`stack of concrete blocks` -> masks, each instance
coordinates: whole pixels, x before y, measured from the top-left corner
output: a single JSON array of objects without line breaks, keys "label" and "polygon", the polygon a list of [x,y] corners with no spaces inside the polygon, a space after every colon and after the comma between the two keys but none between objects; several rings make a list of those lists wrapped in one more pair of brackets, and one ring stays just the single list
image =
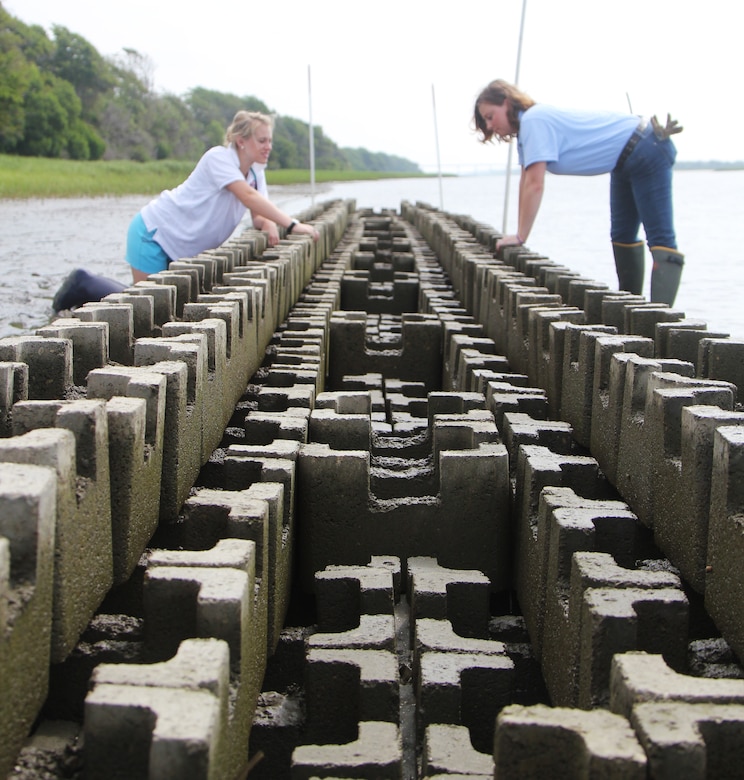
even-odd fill
[{"label": "stack of concrete blocks", "polygon": [[[251,235],[211,254],[173,263],[169,271],[98,303],[84,304],[72,319],[60,320],[32,335],[0,341],[3,380],[1,461],[16,486],[2,502],[7,522],[0,535],[0,570],[2,615],[3,743],[0,752],[0,774],[10,771],[19,746],[47,696],[50,663],[61,665],[112,586],[126,585],[159,523],[173,521],[206,459],[218,442],[250,375],[257,371],[279,315],[285,316],[304,283],[324,258],[308,238],[285,241],[281,256],[266,264],[270,275],[284,274],[283,294],[268,303],[258,298],[267,287],[223,287],[224,274],[252,259],[265,248],[265,236],[250,230]],[[239,708],[242,734],[247,737],[269,647],[267,608],[248,633],[265,638],[245,651],[243,664],[250,673]],[[283,485],[253,487],[252,503],[263,505],[261,524],[274,529],[281,545],[287,546],[290,513],[284,511]],[[277,553],[280,560],[264,566],[266,605],[270,588],[281,593],[271,636],[276,637],[288,599],[291,551],[266,543],[266,554]],[[320,223],[321,245],[327,248],[349,218],[347,205],[333,208],[330,232]],[[228,765],[233,775],[246,763],[238,738]],[[21,530],[14,508],[20,498],[30,519],[35,512],[37,519]],[[253,615],[253,584],[244,589],[251,596],[238,613]],[[221,671],[222,706],[229,700],[225,673]],[[212,776],[225,777],[217,759],[210,760]],[[111,750],[105,746],[109,769],[89,770],[110,777]],[[263,321],[258,312],[269,312],[275,320]],[[197,771],[178,776],[208,776]],[[145,681],[142,694],[153,684]]]},{"label": "stack of concrete blocks", "polygon": [[[744,442],[737,389],[744,381],[744,345],[671,308],[611,290],[521,246],[495,254],[496,230],[422,205],[402,204],[402,215],[358,213],[349,202],[311,210],[321,241],[293,236],[269,250],[264,234],[251,230],[207,254],[173,263],[170,269],[28,337],[0,341],[1,405],[8,460],[43,462],[48,468],[3,464],[0,470],[30,470],[50,483],[54,506],[41,499],[61,541],[82,510],[70,511],[73,483],[87,488],[91,463],[54,415],[83,403],[97,409],[97,453],[108,453],[109,475],[94,488],[110,491],[102,525],[111,556],[61,621],[51,554],[37,556],[37,584],[24,619],[16,619],[17,592],[28,593],[16,527],[0,534],[0,612],[7,627],[0,648],[4,681],[18,672],[29,696],[13,694],[3,712],[3,758],[9,766],[45,695],[55,638],[67,634],[67,648],[111,583],[136,593],[129,574],[141,576],[147,665],[99,666],[86,702],[85,745],[91,776],[110,776],[124,765],[129,776],[223,777],[244,772],[253,711],[268,660],[280,642],[291,591],[292,557],[297,556],[299,589],[314,593],[321,620],[307,640],[314,682],[307,687],[314,706],[292,768],[293,776],[415,776],[416,730],[425,776],[447,775],[540,777],[560,763],[580,777],[597,771],[632,777],[678,774],[734,776],[742,705],[737,692],[694,691],[699,682],[686,674],[692,612],[702,605],[734,652],[744,657],[740,472]],[[509,660],[487,633],[488,600],[515,591],[554,708],[512,706]],[[367,294],[359,312],[341,312],[344,280],[362,270],[384,286],[399,273],[416,285],[418,312],[379,310]],[[402,608],[393,560],[400,559],[413,613],[409,652],[418,705],[413,737],[405,731],[401,698],[411,694],[395,675]],[[394,580],[379,590],[384,606],[360,606],[352,626],[332,582],[336,567]],[[625,694],[619,706],[611,670],[638,658],[633,676],[656,675],[660,657],[668,672],[658,694]],[[141,712],[132,760],[121,756],[123,730],[134,709]],[[48,422],[15,429],[38,401]],[[333,718],[320,714],[329,695],[347,705]],[[367,744],[381,741],[392,750],[368,759]],[[706,750],[693,733],[698,727],[719,750]],[[327,725],[345,745],[323,745]],[[161,548],[141,556],[153,532]],[[193,487],[209,475],[210,487]]]},{"label": "stack of concrete blocks", "polygon": [[[372,556],[367,566],[333,565],[316,574],[318,622],[305,644],[305,670],[307,727],[291,758],[291,777],[358,777],[393,778],[418,776],[416,744],[423,745],[420,776],[431,777],[460,773],[483,778],[493,776],[491,753],[492,728],[497,712],[512,696],[514,669],[503,643],[487,639],[490,584],[481,573],[443,568],[435,559],[421,557],[402,562],[388,556]],[[289,776],[276,767],[274,777]],[[473,748],[473,732],[482,749]]]}]

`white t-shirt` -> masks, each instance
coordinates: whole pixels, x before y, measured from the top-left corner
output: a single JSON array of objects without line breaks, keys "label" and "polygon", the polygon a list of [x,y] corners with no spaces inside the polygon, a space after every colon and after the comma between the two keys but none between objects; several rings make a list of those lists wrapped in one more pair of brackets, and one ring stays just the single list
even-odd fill
[{"label": "white t-shirt", "polygon": [[217,247],[229,238],[245,214],[246,208],[240,200],[225,187],[236,181],[245,180],[261,194],[268,197],[264,165],[254,165],[246,178],[240,170],[238,154],[234,146],[215,146],[205,153],[187,179],[173,190],[165,190],[142,209],[141,214],[148,230],[155,230],[154,239],[160,245],[171,260],[195,256],[203,251]]},{"label": "white t-shirt", "polygon": [[595,175],[612,171],[623,148],[638,125],[640,117],[616,112],[594,112],[559,109],[545,104],[535,104],[520,115],[520,127],[518,135],[518,152],[520,164],[525,167],[537,162],[545,162],[549,171],[556,174]]}]

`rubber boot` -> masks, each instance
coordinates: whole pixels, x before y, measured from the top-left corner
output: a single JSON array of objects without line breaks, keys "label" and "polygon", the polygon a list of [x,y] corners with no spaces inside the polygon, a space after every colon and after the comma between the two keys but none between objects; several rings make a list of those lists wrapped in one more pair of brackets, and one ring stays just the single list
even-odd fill
[{"label": "rubber boot", "polygon": [[657,246],[650,249],[653,259],[653,268],[651,278],[651,302],[659,302],[673,306],[679,286],[684,263],[684,256],[676,250],[665,247]]},{"label": "rubber boot", "polygon": [[82,269],[75,269],[66,278],[54,297],[52,307],[55,312],[76,308],[88,302],[99,301],[107,295],[120,292],[126,289],[126,284],[100,276],[93,275]]},{"label": "rubber boot", "polygon": [[641,241],[632,244],[612,243],[614,258],[619,284],[619,289],[638,295],[642,293],[644,281],[645,262],[644,255],[644,245]]}]

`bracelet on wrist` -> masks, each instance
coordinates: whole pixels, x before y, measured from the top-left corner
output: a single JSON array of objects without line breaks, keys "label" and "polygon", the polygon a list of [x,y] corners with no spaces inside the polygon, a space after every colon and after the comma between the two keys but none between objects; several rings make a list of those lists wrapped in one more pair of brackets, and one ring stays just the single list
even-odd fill
[{"label": "bracelet on wrist", "polygon": [[520,246],[525,244],[523,243],[525,243],[518,233],[516,234],[515,234],[517,241]]},{"label": "bracelet on wrist", "polygon": [[286,233],[287,235],[291,234],[291,233],[295,226],[299,224],[299,221],[296,219],[292,219],[289,225],[286,229]]}]

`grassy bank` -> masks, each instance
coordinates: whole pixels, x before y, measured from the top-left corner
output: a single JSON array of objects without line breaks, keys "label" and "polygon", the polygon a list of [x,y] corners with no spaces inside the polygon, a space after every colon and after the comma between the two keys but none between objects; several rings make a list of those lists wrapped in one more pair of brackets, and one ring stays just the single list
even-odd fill
[{"label": "grassy bank", "polygon": [[[170,160],[142,163],[121,160],[109,161],[79,161],[0,155],[0,198],[67,197],[143,194],[154,194],[177,185],[185,179],[193,168],[194,162]],[[417,174],[389,174],[374,172],[331,171],[316,171],[315,179],[318,183],[340,181],[410,177]],[[310,182],[309,170],[280,170],[266,172],[269,184],[284,185]]]}]

